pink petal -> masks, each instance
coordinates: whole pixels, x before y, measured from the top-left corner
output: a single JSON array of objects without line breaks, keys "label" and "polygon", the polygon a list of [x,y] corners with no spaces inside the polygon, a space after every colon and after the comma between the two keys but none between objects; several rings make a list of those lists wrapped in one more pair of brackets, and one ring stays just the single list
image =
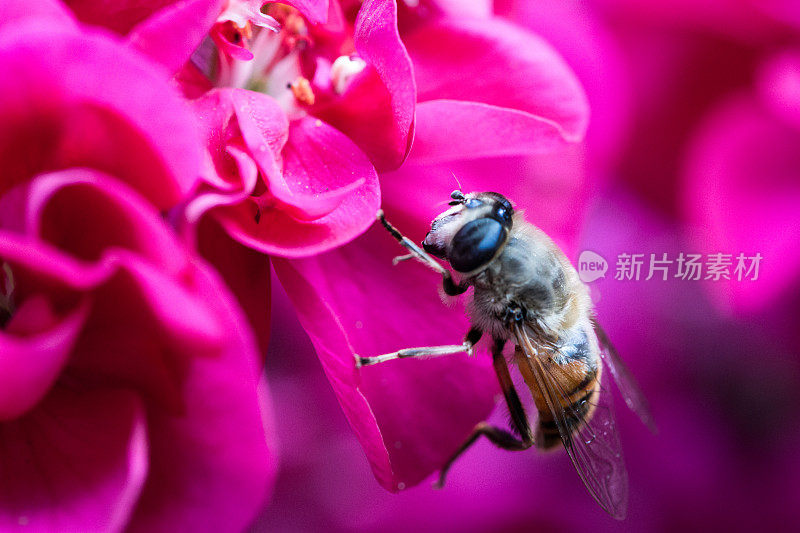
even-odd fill
[{"label": "pink petal", "polygon": [[[68,255],[62,253],[55,248],[34,238],[8,231],[0,228],[0,257],[10,264],[13,272],[18,268],[24,271],[31,276],[30,287],[55,288],[63,285],[69,293],[71,290],[84,291],[93,287],[107,275],[106,268],[88,269],[85,264]],[[19,283],[16,290],[23,290],[26,284]]]},{"label": "pink petal", "polygon": [[71,167],[89,167],[98,169],[129,183],[159,207],[168,207],[176,203],[194,184],[200,159],[200,146],[195,122],[185,103],[169,84],[164,73],[135,53],[99,34],[54,33],[53,28],[43,26],[39,29],[30,28],[22,33],[2,32],[0,39],[0,68],[5,74],[0,80],[0,162],[5,170],[2,191],[42,171]]},{"label": "pink petal", "polygon": [[[200,124],[208,154],[202,170],[202,179],[216,189],[239,192],[244,188],[245,176],[236,173],[241,169],[240,161],[231,161],[230,144],[238,142],[241,147],[241,132],[238,127],[232,96],[236,90],[228,89],[212,89],[192,102],[192,107]],[[268,122],[262,118],[266,112],[271,112],[273,102],[267,97],[255,96],[256,101],[263,102],[264,107],[257,106],[254,112],[248,105],[247,114],[250,119],[264,125],[265,132],[253,127],[252,134],[260,146],[265,146],[264,150],[269,152],[257,156],[263,166],[270,168],[276,165],[275,158],[280,152],[285,141],[275,137],[273,145],[268,131],[275,129],[276,134],[282,129],[288,129],[288,121],[284,118],[285,126],[278,125],[267,128]],[[258,155],[263,150],[256,150]],[[281,116],[275,113],[276,118]],[[264,160],[264,157],[272,158]]]},{"label": "pink petal", "polygon": [[667,3],[660,0],[597,0],[598,7],[613,17],[624,19],[639,28],[651,25],[682,30],[688,28],[693,31],[718,33],[726,37],[735,37],[749,43],[759,40],[770,38],[770,33],[776,29],[764,12],[769,10],[769,4],[778,5],[782,0],[673,0]]},{"label": "pink petal", "polygon": [[755,6],[776,19],[792,25],[796,28],[800,28],[800,8],[795,0],[757,0],[753,2]]},{"label": "pink petal", "polygon": [[179,2],[175,0],[63,0],[82,22],[108,28],[120,34],[126,34],[135,26],[163,8]]},{"label": "pink petal", "polygon": [[274,99],[263,94],[252,91],[240,89],[233,89],[225,92],[219,96],[229,100],[236,118],[242,138],[259,168],[271,185],[273,180],[279,183],[283,181],[282,172],[282,152],[289,137],[289,121],[285,113]]},{"label": "pink petal", "polygon": [[223,278],[244,312],[258,341],[260,353],[265,354],[269,342],[271,317],[270,308],[270,266],[269,257],[243,246],[232,239],[212,217],[204,219],[198,231],[199,250],[203,257],[213,265]]},{"label": "pink petal", "polygon": [[113,258],[117,267],[95,292],[94,305],[85,330],[92,333],[82,336],[73,354],[70,368],[90,383],[132,388],[146,396],[154,407],[177,416],[187,410],[184,382],[193,365],[202,359],[217,360],[222,352],[230,346],[232,332],[215,307],[221,304],[206,297],[207,289],[198,284],[208,282],[207,276],[196,268],[187,269],[181,276],[182,285],[125,253]]},{"label": "pink petal", "polygon": [[160,215],[143,199],[138,197],[122,184],[96,171],[85,169],[71,169],[39,176],[27,186],[17,188],[0,199],[0,226],[33,235],[78,258],[88,261],[98,261],[112,248],[129,250],[168,271],[179,272],[185,265],[185,259],[174,255],[174,238],[166,231]]},{"label": "pink petal", "polygon": [[493,10],[493,4],[492,0],[471,0],[467,1],[461,0],[434,0],[434,3],[446,14],[457,17],[491,17]]},{"label": "pink petal", "polygon": [[411,62],[397,30],[397,7],[393,0],[367,0],[359,11],[354,32],[354,44],[359,57],[367,63],[367,67],[355,79],[342,95],[331,104],[318,107],[313,113],[349,136],[370,158],[379,170],[389,170],[399,167],[407,154],[413,137],[416,90]]},{"label": "pink petal", "polygon": [[189,0],[174,3],[157,12],[133,28],[128,35],[128,41],[131,45],[165,66],[170,73],[177,72],[187,61],[209,31],[222,9],[223,0]]},{"label": "pink petal", "polygon": [[289,139],[283,151],[284,163],[283,172],[269,178],[269,194],[285,204],[284,209],[290,214],[301,220],[314,220],[320,218],[333,211],[354,192],[362,187],[375,172],[362,161],[365,175],[356,176],[349,161],[359,156],[357,149],[347,143],[338,131],[318,120],[308,117],[291,122],[289,133]]},{"label": "pink petal", "polygon": [[410,158],[417,163],[434,163],[446,161],[529,154],[551,151],[562,146],[565,132],[558,123],[526,112],[481,103],[455,100],[432,100],[418,104],[415,141]]},{"label": "pink petal", "polygon": [[223,350],[217,357],[195,359],[185,375],[182,394],[186,401],[185,411],[176,415],[162,409],[151,411],[148,421],[150,440],[150,474],[130,525],[131,531],[240,531],[246,528],[264,504],[275,476],[277,463],[271,409],[265,383],[262,378],[257,351],[245,318],[218,276],[206,267],[197,270],[196,283],[201,297],[215,312],[228,337]]},{"label": "pink petal", "polygon": [[207,304],[196,295],[178,284],[156,267],[140,261],[132,254],[121,252],[111,257],[112,261],[117,261],[127,269],[128,279],[123,278],[120,282],[132,284],[141,293],[141,297],[146,301],[155,321],[165,340],[181,346],[188,351],[193,350],[199,355],[217,348],[224,340],[224,333],[218,321],[209,310]]},{"label": "pink petal", "polygon": [[127,297],[134,293],[149,303],[148,307],[155,316],[160,328],[177,342],[200,349],[219,344],[222,333],[217,321],[191,291],[174,281],[186,276],[188,264],[186,255],[175,253],[177,242],[156,211],[146,201],[137,197],[121,183],[91,171],[77,169],[41,176],[26,189],[28,233],[79,259],[96,262],[97,282],[103,281],[118,269],[125,271],[115,282],[129,284],[123,292]]},{"label": "pink petal", "polygon": [[285,4],[294,7],[300,11],[307,20],[313,24],[319,24],[326,23],[328,18],[329,0],[280,0],[280,2],[264,2],[267,3],[276,3]]},{"label": "pink petal", "polygon": [[576,142],[582,139],[588,123],[588,107],[586,97],[576,77],[560,56],[542,39],[513,25],[497,19],[441,19],[415,30],[404,39],[413,62],[419,101],[438,99],[462,100],[483,103],[523,111],[560,125],[566,142]]},{"label": "pink petal", "polygon": [[355,242],[321,256],[298,260],[275,260],[276,271],[313,343],[346,416],[363,446],[378,481],[388,490],[395,491],[418,483],[441,466],[462,442],[476,423],[484,419],[493,408],[497,385],[488,360],[483,354],[474,360],[461,355],[425,361],[399,361],[355,371],[353,354],[376,355],[405,347],[460,343],[468,328],[463,311],[445,307],[439,298],[437,276],[416,263],[393,267],[390,260],[402,250],[384,230],[376,227]]},{"label": "pink petal", "polygon": [[18,24],[24,19],[29,18],[39,22],[46,20],[50,23],[61,24],[66,29],[75,27],[75,21],[71,12],[58,0],[7,0],[0,3],[0,30],[12,22]]},{"label": "pink petal", "polygon": [[[16,425],[26,421],[22,431],[11,423],[0,424],[0,436],[8,457],[27,457],[15,447],[20,443],[34,443],[38,461],[48,477],[39,483],[36,471],[20,471],[16,464],[28,467],[32,461],[14,462],[15,471],[0,461],[3,505],[9,502],[9,521],[36,524],[36,529],[79,530],[93,529],[174,530],[187,527],[193,530],[241,531],[262,506],[275,472],[270,416],[257,352],[245,319],[217,275],[202,262],[186,255],[165,226],[154,209],[119,182],[101,177],[77,179],[82,173],[92,175],[90,171],[73,170],[42,177],[32,183],[29,210],[46,219],[73,208],[72,222],[84,216],[90,227],[105,220],[92,220],[107,204],[118,213],[113,226],[123,228],[123,237],[111,241],[97,260],[82,267],[40,241],[25,241],[13,234],[0,239],[0,252],[17,274],[27,262],[40,271],[37,276],[20,277],[19,289],[53,292],[48,284],[36,282],[47,275],[60,276],[92,292],[92,310],[62,374],[73,392],[75,385],[82,389],[81,398],[115,412],[115,422],[103,419],[99,426],[83,423],[78,431],[67,430],[64,440],[78,434],[82,457],[60,450],[51,431],[38,444],[27,421],[45,409],[49,420],[82,421],[75,413],[63,411],[75,402],[60,395],[54,400],[58,409],[48,407],[47,398]],[[151,461],[145,489],[139,498],[146,467],[131,469],[138,477],[121,478],[119,466],[106,459],[119,449],[110,440],[119,433],[114,428],[128,420],[113,401],[87,393],[86,389],[113,387],[139,391],[146,402]],[[175,256],[171,264],[151,263],[159,254],[138,255],[124,238],[126,217],[136,221],[136,227],[153,231],[152,247],[164,246]],[[36,302],[29,294],[19,293],[22,304],[5,331],[12,334]],[[39,484],[12,497],[7,478]],[[137,445],[130,453],[132,465],[144,465],[147,451]],[[55,208],[61,196],[70,194],[71,201]],[[28,507],[49,513],[39,520]],[[60,454],[51,459],[39,450]],[[56,459],[60,471],[50,467]],[[77,410],[92,412],[81,404]]]},{"label": "pink petal", "polygon": [[[372,222],[375,212],[380,204],[380,195],[377,176],[374,169],[364,155],[347,137],[318,119],[307,117],[292,122],[287,143],[283,153],[285,182],[270,182],[270,193],[275,183],[276,200],[286,199],[287,203],[263,209],[257,222],[256,204],[246,203],[218,209],[216,215],[227,231],[239,242],[262,252],[280,256],[297,257],[321,252],[348,242],[364,231]],[[306,218],[326,211],[330,212],[313,220]],[[292,213],[303,215],[303,219],[295,218]]]},{"label": "pink petal", "polygon": [[[279,202],[282,210],[303,221],[314,221],[335,210],[347,196],[364,185],[364,178],[357,178],[339,185],[332,180],[339,179],[339,170],[334,170],[332,177],[323,180],[325,185],[309,187],[308,183],[316,169],[318,155],[308,159],[304,154],[329,151],[327,145],[337,143],[341,134],[320,121],[307,118],[296,121],[290,126],[285,113],[271,97],[248,90],[231,89],[210,92],[195,105],[209,132],[209,145],[213,159],[217,159],[216,172],[225,172],[224,161],[220,161],[220,151],[224,150],[237,161],[240,186],[234,193],[222,198],[218,193],[203,194],[190,205],[188,217],[196,220],[199,213],[215,205],[227,205],[240,202],[254,192],[256,175],[249,156],[230,144],[236,141],[237,135],[231,131],[237,123],[242,137],[267,182],[268,192],[256,201],[259,206],[268,209],[275,201]],[[228,188],[228,183],[235,181],[235,177],[218,180],[213,172],[208,182],[218,187]],[[236,123],[231,123],[231,112],[235,113]],[[331,171],[327,170],[313,179],[318,179]],[[352,178],[346,171],[341,176]]]},{"label": "pink petal", "polygon": [[[35,296],[27,299],[16,311],[12,319],[6,326],[6,331],[0,331],[0,415],[0,421],[16,418],[38,403],[48,392],[65,365],[86,317],[87,306],[79,307],[60,320],[55,314],[48,301],[41,296]],[[29,336],[17,336],[14,330],[21,329],[41,328],[45,324],[52,324],[48,329]]]},{"label": "pink petal", "polygon": [[758,88],[763,102],[776,118],[785,121],[794,127],[800,130],[800,50],[792,49],[779,54],[769,59],[760,69],[758,81]]},{"label": "pink petal", "polygon": [[[218,206],[235,204],[246,200],[253,192],[258,180],[258,170],[255,163],[249,154],[233,146],[228,146],[225,151],[235,160],[242,189],[229,192],[203,192],[198,194],[186,207],[184,214],[185,219],[189,223],[187,229],[191,230],[194,226],[207,211]],[[215,177],[206,180],[213,184],[222,184],[226,190],[230,188],[230,183],[216,178],[216,174],[212,171],[208,174]]]},{"label": "pink petal", "polygon": [[0,444],[4,451],[0,459],[0,527],[4,530],[15,530],[22,526],[33,531],[56,531],[119,530],[124,527],[134,507],[147,474],[147,440],[144,409],[138,397],[131,392],[120,390],[84,390],[78,393],[70,387],[57,386],[36,409],[23,418],[0,424]]},{"label": "pink petal", "polygon": [[800,200],[800,158],[797,147],[800,142],[800,131],[770,116],[749,97],[736,97],[721,105],[705,122],[693,141],[686,168],[684,184],[684,207],[696,228],[693,232],[694,241],[704,253],[732,253],[734,265],[739,252],[749,256],[759,253],[763,256],[757,281],[737,280],[710,282],[708,288],[723,308],[749,312],[762,310],[777,299],[782,298],[796,286],[800,275],[800,250],[797,246],[800,230],[797,205]]},{"label": "pink petal", "polygon": [[[346,194],[360,185],[359,180],[325,191],[315,190],[309,194],[307,186],[295,186],[294,181],[308,179],[307,170],[303,168],[302,157],[297,157],[298,152],[294,145],[304,146],[307,141],[310,147],[327,142],[306,138],[303,125],[307,123],[308,119],[297,121],[290,126],[287,116],[274,99],[249,90],[233,89],[220,94],[220,98],[227,98],[232,106],[244,141],[258,164],[267,181],[270,200],[277,199],[290,214],[304,220],[313,220],[331,212],[339,205]],[[287,146],[291,132],[295,136]]]},{"label": "pink petal", "polygon": [[495,13],[504,17],[540,36],[553,46],[575,72],[587,94],[591,115],[586,137],[590,156],[596,160],[601,171],[613,161],[625,147],[626,137],[630,124],[632,98],[628,68],[616,35],[611,32],[610,24],[582,0],[566,0],[559,2],[544,0],[497,0],[494,4]]}]

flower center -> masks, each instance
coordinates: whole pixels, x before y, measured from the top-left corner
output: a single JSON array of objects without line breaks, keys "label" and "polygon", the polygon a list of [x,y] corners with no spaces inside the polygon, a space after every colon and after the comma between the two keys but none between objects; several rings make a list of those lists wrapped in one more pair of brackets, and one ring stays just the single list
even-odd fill
[{"label": "flower center", "polygon": [[14,314],[15,308],[13,296],[15,287],[14,278],[9,264],[3,261],[0,267],[0,329],[4,329]]},{"label": "flower center", "polygon": [[198,51],[193,58],[195,64],[208,74],[213,86],[224,87],[245,88],[268,94],[284,105],[296,96],[302,103],[313,103],[313,94],[309,94],[310,86],[304,87],[300,70],[300,53],[310,45],[307,25],[302,15],[295,9],[282,4],[265,4],[261,10],[254,8],[253,3],[241,0],[231,0],[227,8],[220,16],[211,31],[209,42],[204,43],[204,47],[215,46],[216,50]]},{"label": "flower center", "polygon": [[[353,80],[367,65],[364,61],[346,52],[352,51],[352,39],[342,35],[334,44],[329,35],[320,36],[297,9],[283,4],[273,3],[265,4],[259,11],[253,8],[254,3],[243,0],[231,0],[212,30],[209,38],[193,55],[193,63],[207,75],[215,87],[245,88],[266,94],[275,99],[290,116],[303,113],[305,107],[319,103],[320,99],[332,98],[344,92]],[[322,39],[320,46],[315,46],[316,37]]]}]

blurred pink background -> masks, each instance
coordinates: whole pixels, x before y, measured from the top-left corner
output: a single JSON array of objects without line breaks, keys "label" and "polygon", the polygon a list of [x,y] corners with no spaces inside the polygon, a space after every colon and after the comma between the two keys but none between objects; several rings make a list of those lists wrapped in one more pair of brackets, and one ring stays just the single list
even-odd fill
[{"label": "blurred pink background", "polygon": [[[681,2],[634,1],[551,2],[496,0],[494,11],[541,35],[557,49],[576,72],[588,93],[592,114],[587,140],[579,147],[522,161],[501,159],[452,166],[467,191],[472,177],[508,168],[520,173],[520,183],[533,182],[547,201],[548,183],[570,183],[581,188],[580,202],[562,235],[577,235],[577,245],[568,251],[574,262],[581,250],[594,250],[610,262],[607,276],[591,284],[599,317],[650,400],[660,432],[654,437],[616,397],[617,419],[630,476],[629,518],[620,524],[604,514],[585,491],[565,454],[509,453],[481,441],[454,466],[444,491],[433,491],[429,481],[392,495],[379,486],[280,284],[273,283],[273,319],[266,371],[274,402],[281,461],[273,498],[252,527],[253,531],[529,531],[567,530],[782,529],[800,526],[800,413],[800,335],[796,326],[800,309],[800,86],[800,9],[792,2],[750,0]],[[673,260],[681,253],[762,254],[758,281],[691,281],[672,278],[646,280],[646,260],[641,281],[613,279],[619,253],[666,254]],[[535,224],[547,213],[529,208],[527,218]],[[493,417],[504,421],[502,406]],[[462,313],[442,306],[442,313]]]}]

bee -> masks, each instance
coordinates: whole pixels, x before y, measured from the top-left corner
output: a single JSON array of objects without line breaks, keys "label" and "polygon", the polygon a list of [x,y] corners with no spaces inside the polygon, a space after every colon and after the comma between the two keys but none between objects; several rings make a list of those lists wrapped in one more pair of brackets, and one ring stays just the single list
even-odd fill
[{"label": "bee", "polygon": [[[607,372],[614,378],[626,403],[653,432],[655,428],[646,400],[595,318],[589,292],[565,255],[544,232],[524,220],[505,196],[494,192],[463,193],[457,190],[451,194],[450,208],[434,218],[421,248],[391,225],[380,210],[377,219],[409,253],[394,260],[417,259],[442,276],[444,293],[454,297],[474,288],[468,305],[471,327],[461,344],[403,349],[392,353],[368,357],[355,356],[358,368],[400,358],[426,358],[466,352],[471,355],[485,332],[492,338],[491,353],[494,367],[510,414],[511,431],[481,421],[469,437],[444,465],[435,486],[442,487],[448,470],[460,455],[483,435],[501,449],[518,451],[534,447],[545,451],[563,445],[588,492],[606,512],[618,519],[626,517],[629,481],[615,424],[607,382]],[[515,345],[513,360],[531,393],[538,416],[533,430],[510,374],[509,364],[502,351],[509,341]],[[434,258],[447,261],[455,275]]]}]

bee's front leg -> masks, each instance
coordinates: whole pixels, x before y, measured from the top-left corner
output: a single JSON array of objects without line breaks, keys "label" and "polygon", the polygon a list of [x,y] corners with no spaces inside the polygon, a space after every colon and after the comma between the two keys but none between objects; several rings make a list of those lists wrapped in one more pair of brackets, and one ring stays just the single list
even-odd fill
[{"label": "bee's front leg", "polygon": [[396,257],[393,261],[394,264],[413,258],[417,259],[430,268],[443,276],[443,287],[446,294],[453,296],[464,293],[468,288],[468,284],[462,282],[457,284],[453,281],[451,273],[438,262],[429,254],[408,238],[403,235],[392,225],[387,221],[382,210],[379,210],[376,217],[392,236],[403,246],[408,249],[411,253],[403,256]]}]

